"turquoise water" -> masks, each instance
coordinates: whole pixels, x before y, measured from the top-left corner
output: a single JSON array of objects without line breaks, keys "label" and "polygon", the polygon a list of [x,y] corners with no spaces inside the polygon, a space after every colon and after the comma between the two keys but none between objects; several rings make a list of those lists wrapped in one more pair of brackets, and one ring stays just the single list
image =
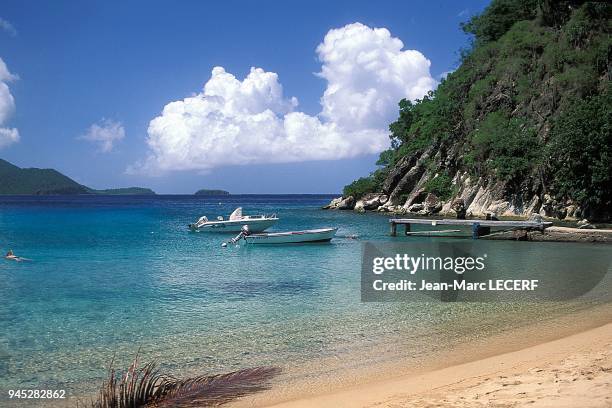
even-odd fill
[{"label": "turquoise water", "polygon": [[[19,388],[66,389],[69,396],[83,396],[95,389],[113,355],[121,363],[128,362],[140,347],[143,360],[157,359],[167,371],[180,375],[225,371],[261,365],[276,365],[284,368],[308,366],[310,374],[317,361],[338,360],[338,366],[372,364],[379,360],[433,352],[454,342],[497,332],[509,327],[609,301],[609,278],[601,290],[576,302],[531,304],[433,303],[425,307],[404,303],[361,303],[359,294],[362,240],[388,241],[388,216],[319,210],[330,200],[330,196],[242,196],[220,197],[167,196],[149,197],[82,197],[0,197],[0,248],[33,260],[28,262],[0,261],[0,390]],[[280,219],[274,230],[287,230],[333,226],[341,227],[331,244],[259,247],[221,248],[220,244],[232,235],[187,232],[186,225],[201,215],[228,215],[236,206],[243,206],[246,214],[277,213]],[[544,268],[557,252],[572,253],[587,263],[610,249],[600,245],[491,242],[498,260],[537,259],[530,267]],[[355,358],[355,351],[379,349],[375,356]],[[394,240],[428,239],[400,237]],[[356,234],[360,239],[341,238]]]}]

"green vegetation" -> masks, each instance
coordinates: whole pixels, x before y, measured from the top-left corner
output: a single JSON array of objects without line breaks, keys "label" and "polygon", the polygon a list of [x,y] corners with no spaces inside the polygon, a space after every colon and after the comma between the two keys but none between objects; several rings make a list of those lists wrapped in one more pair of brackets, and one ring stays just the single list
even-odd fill
[{"label": "green vegetation", "polygon": [[369,193],[377,191],[379,187],[374,181],[372,177],[363,177],[354,181],[348,185],[344,187],[343,192],[343,196],[352,196],[356,199],[358,199]]},{"label": "green vegetation", "polygon": [[455,188],[453,186],[452,181],[452,177],[445,173],[442,173],[428,180],[425,184],[424,189],[426,192],[434,194],[442,200],[446,200],[452,197],[456,192]]},{"label": "green vegetation", "polygon": [[345,197],[352,196],[357,200],[369,193],[372,193],[380,190],[388,172],[388,168],[379,168],[368,176],[357,179],[350,184],[344,187],[343,194]]},{"label": "green vegetation", "polygon": [[539,166],[539,142],[533,129],[526,126],[519,118],[510,118],[503,112],[498,111],[487,114],[479,127],[470,136],[469,150],[464,157],[464,163],[478,174],[493,174],[497,179],[508,181],[519,179],[534,166]]},{"label": "green vegetation", "polygon": [[408,154],[420,151],[438,141],[450,137],[453,122],[449,120],[457,116],[457,110],[452,100],[446,95],[430,91],[423,99],[414,104],[404,98],[400,102],[400,116],[398,120],[390,125],[392,146],[396,154],[393,161]]},{"label": "green vegetation", "polygon": [[388,150],[381,153],[376,164],[380,167],[371,173],[366,177],[361,177],[343,188],[343,197],[352,196],[357,200],[369,193],[380,191],[390,169],[395,163],[396,152],[392,150]]},{"label": "green vegetation", "polygon": [[[452,194],[449,179],[460,171],[465,171],[482,180],[502,183],[508,195],[521,195],[526,201],[534,195],[552,194],[558,202],[572,201],[588,211],[585,215],[609,212],[612,205],[610,182],[611,111],[610,80],[612,76],[612,5],[604,2],[534,0],[494,0],[485,11],[462,25],[465,32],[473,36],[472,47],[462,51],[460,66],[438,85],[436,90],[414,102],[403,100],[399,102],[399,118],[389,126],[392,149],[381,154],[379,174],[386,174],[405,157],[420,157],[427,150],[433,161],[428,167],[429,180],[425,190],[447,197]],[[354,182],[345,188],[345,193],[363,194],[380,189],[384,181],[373,175]]]},{"label": "green vegetation", "polygon": [[21,168],[17,167],[6,161],[0,159],[0,194],[5,195],[38,195],[61,194],[87,194],[87,188],[53,169]]},{"label": "green vegetation", "polygon": [[24,168],[20,168],[4,160],[0,159],[0,195],[62,195],[85,194],[116,195],[148,195],[155,194],[151,189],[135,187],[126,188],[99,190],[92,189],[82,185],[53,169]]},{"label": "green vegetation", "polygon": [[560,196],[571,197],[590,209],[596,209],[609,204],[612,200],[612,123],[612,98],[609,91],[602,95],[575,102],[570,109],[558,118],[553,125],[550,135],[551,142],[547,145],[547,150],[551,172],[555,176],[552,180],[552,187]]},{"label": "green vegetation", "polygon": [[223,190],[205,189],[201,189],[194,193],[194,195],[209,196],[214,196],[229,195],[231,194],[227,191]]},{"label": "green vegetation", "polygon": [[476,40],[480,43],[484,43],[497,40],[504,34],[518,21],[525,20],[529,20],[535,17],[537,8],[538,0],[497,0],[492,2],[488,8],[480,15],[472,17],[468,22],[461,25],[463,30],[467,33],[473,34]]}]

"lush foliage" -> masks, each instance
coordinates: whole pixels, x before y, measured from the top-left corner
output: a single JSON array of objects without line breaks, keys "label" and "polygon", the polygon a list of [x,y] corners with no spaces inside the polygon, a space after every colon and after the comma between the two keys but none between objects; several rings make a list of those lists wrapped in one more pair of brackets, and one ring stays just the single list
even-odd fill
[{"label": "lush foliage", "polygon": [[445,173],[442,173],[428,180],[423,188],[426,192],[434,194],[441,199],[444,200],[451,198],[456,191],[452,183],[452,177]]},{"label": "lush foliage", "polygon": [[439,92],[431,92],[415,104],[403,98],[399,103],[400,113],[398,120],[392,123],[389,127],[391,134],[392,145],[396,150],[396,158],[419,151],[429,146],[437,140],[450,137],[453,120],[458,113],[458,107],[453,99],[447,94]]},{"label": "lush foliage", "polygon": [[363,177],[356,180],[344,187],[343,194],[345,197],[352,196],[356,199],[358,199],[369,193],[372,193],[380,190],[388,172],[388,168],[379,168],[367,177]]},{"label": "lush foliage", "polygon": [[465,164],[477,172],[475,174],[491,174],[500,180],[511,181],[518,179],[539,164],[539,143],[534,131],[523,124],[519,118],[510,118],[503,112],[498,111],[487,114],[481,124],[471,135],[469,149],[465,156]]},{"label": "lush foliage", "polygon": [[473,17],[466,23],[461,24],[463,29],[466,33],[473,34],[477,42],[487,42],[497,40],[510,29],[515,22],[534,18],[536,14],[537,0],[498,0],[492,2],[490,6],[481,14]]},{"label": "lush foliage", "polygon": [[[453,175],[460,171],[467,171],[484,180],[505,182],[508,194],[541,194],[552,190],[560,201],[572,200],[578,204],[592,208],[610,206],[610,112],[612,108],[608,91],[612,74],[612,5],[604,2],[588,2],[576,0],[494,0],[481,15],[472,18],[461,27],[474,36],[473,47],[462,52],[461,65],[420,101],[399,101],[399,117],[389,126],[392,149],[382,154],[378,164],[389,168],[397,165],[403,157],[419,157],[426,151],[431,153],[433,162],[428,169],[430,180],[425,188],[447,195],[450,187],[447,178],[439,175]],[[383,183],[372,175],[348,185],[346,191],[362,194],[379,189]]]},{"label": "lush foliage", "polygon": [[555,176],[552,181],[553,191],[563,197],[571,197],[591,209],[602,207],[610,208],[612,201],[612,98],[609,91],[602,95],[583,100],[576,101],[571,108],[556,120],[551,131],[551,141],[547,148],[550,165]]}]

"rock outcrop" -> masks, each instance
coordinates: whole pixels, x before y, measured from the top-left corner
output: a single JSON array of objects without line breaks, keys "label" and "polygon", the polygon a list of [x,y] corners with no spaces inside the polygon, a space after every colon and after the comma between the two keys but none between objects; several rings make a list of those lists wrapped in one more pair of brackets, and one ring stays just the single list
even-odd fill
[{"label": "rock outcrop", "polygon": [[324,209],[348,210],[353,209],[358,212],[373,211],[407,214],[426,215],[438,214],[460,218],[475,217],[499,216],[503,217],[516,216],[528,218],[534,214],[547,218],[564,219],[570,221],[582,220],[582,209],[571,201],[561,202],[547,193],[541,194],[529,190],[517,193],[508,188],[503,182],[494,182],[483,179],[476,179],[465,171],[457,170],[452,180],[454,194],[443,199],[425,189],[427,182],[437,176],[424,165],[430,161],[434,149],[429,149],[420,155],[405,157],[390,171],[384,182],[382,192],[367,194],[356,201],[352,196],[335,198]]},{"label": "rock outcrop", "polygon": [[354,210],[358,212],[364,212],[367,210],[372,211],[377,210],[380,206],[385,204],[388,200],[387,195],[383,194],[370,193],[366,195],[359,200],[355,203]]},{"label": "rock outcrop", "polygon": [[327,205],[323,207],[323,209],[346,210],[352,210],[355,206],[355,199],[351,196],[346,197],[339,197],[334,199]]}]

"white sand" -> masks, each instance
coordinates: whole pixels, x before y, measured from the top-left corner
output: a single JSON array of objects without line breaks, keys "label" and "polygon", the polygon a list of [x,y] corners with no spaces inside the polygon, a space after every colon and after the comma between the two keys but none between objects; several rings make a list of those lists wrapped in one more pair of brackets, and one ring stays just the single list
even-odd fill
[{"label": "white sand", "polygon": [[407,375],[392,379],[354,387],[320,395],[307,397],[272,405],[276,408],[339,407],[374,407],[378,408],[421,407],[572,407],[612,407],[612,322],[603,326],[556,340],[547,342],[521,350],[503,354],[418,375]]}]

